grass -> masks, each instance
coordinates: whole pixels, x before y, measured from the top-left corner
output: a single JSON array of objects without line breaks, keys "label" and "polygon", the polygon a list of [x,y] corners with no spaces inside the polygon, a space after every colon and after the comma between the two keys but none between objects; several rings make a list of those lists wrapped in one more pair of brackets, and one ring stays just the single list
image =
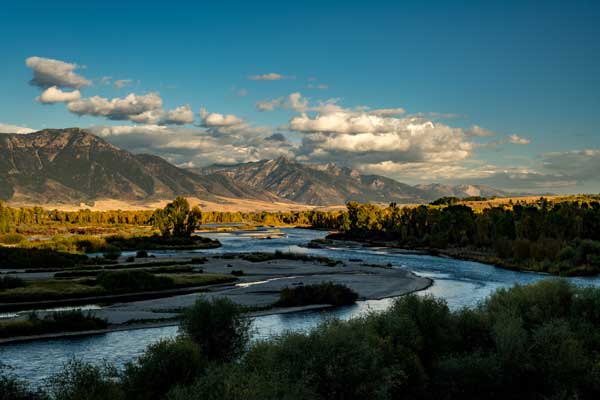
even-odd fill
[{"label": "grass", "polygon": [[284,259],[289,260],[296,260],[306,262],[310,262],[315,261],[328,266],[332,267],[342,263],[341,261],[331,259],[331,258],[320,256],[312,256],[304,254],[277,251],[273,253],[256,252],[243,255],[240,257],[244,260],[252,262],[264,262],[274,260]]},{"label": "grass", "polygon": [[96,280],[96,284],[113,293],[124,293],[150,291],[172,288],[174,284],[173,280],[169,277],[165,276],[160,276],[140,270],[134,270],[130,271],[118,271],[104,272],[97,276]]},{"label": "grass", "polygon": [[358,298],[358,294],[351,289],[343,285],[327,282],[325,283],[284,288],[280,293],[280,297],[275,305],[281,307],[290,307],[320,304],[330,304],[334,306],[349,305],[354,304]]},{"label": "grass", "polygon": [[[150,273],[160,273],[164,274],[169,273],[175,274],[180,273],[202,273],[202,270],[195,269],[190,265],[173,265],[171,266],[162,266],[154,268],[141,268],[138,270]],[[54,274],[54,278],[66,278],[89,277],[95,277],[108,270],[114,268],[105,268],[107,269],[78,270],[58,272]],[[140,267],[120,265],[122,270],[127,270],[133,268],[138,268]]]},{"label": "grass", "polygon": [[89,313],[85,314],[79,310],[72,311],[56,312],[40,318],[36,313],[29,314],[26,320],[15,320],[4,322],[0,322],[0,338],[4,338],[24,336],[29,336],[53,333],[64,332],[84,331],[89,330],[105,329],[108,325],[106,320],[95,317]]},{"label": "grass", "polygon": [[88,257],[84,255],[74,254],[47,249],[26,248],[4,247],[0,246],[0,258],[2,261],[2,268],[25,269],[33,268],[38,269],[69,268],[73,268],[79,265],[83,265],[90,262]]},{"label": "grass", "polygon": [[8,289],[12,289],[26,286],[26,284],[24,280],[20,278],[16,277],[7,276],[3,277],[0,276],[0,290]]},{"label": "grass", "polygon": [[69,279],[54,279],[27,281],[25,287],[0,290],[0,303],[13,303],[60,300],[74,300],[86,297],[98,297],[125,294],[132,294],[150,291],[170,290],[175,289],[233,282],[237,279],[230,275],[196,273],[190,274],[185,273],[169,274],[155,274],[144,271],[137,270],[133,271],[116,271],[104,272],[95,279],[91,278]]},{"label": "grass", "polygon": [[99,296],[108,294],[103,288],[94,285],[92,280],[69,280],[71,281],[49,279],[47,280],[31,281],[25,282],[27,286],[0,291],[0,303],[10,303],[40,301],[52,300],[73,299],[85,297]]}]

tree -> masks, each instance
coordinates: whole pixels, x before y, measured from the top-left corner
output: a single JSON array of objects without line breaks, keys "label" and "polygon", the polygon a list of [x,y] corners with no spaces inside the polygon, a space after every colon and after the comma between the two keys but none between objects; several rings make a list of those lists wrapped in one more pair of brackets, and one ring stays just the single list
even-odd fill
[{"label": "tree", "polygon": [[185,310],[180,324],[180,328],[183,334],[199,346],[204,356],[211,361],[231,361],[237,359],[244,351],[249,339],[250,320],[243,317],[239,307],[229,299],[221,298],[210,300],[199,298],[193,306]]},{"label": "tree", "polygon": [[191,209],[187,200],[182,197],[177,197],[174,201],[166,205],[165,208],[156,210],[151,218],[152,224],[155,228],[159,229],[162,235],[166,237],[170,236],[179,237],[188,237],[200,226],[202,219],[202,211],[196,206]]}]

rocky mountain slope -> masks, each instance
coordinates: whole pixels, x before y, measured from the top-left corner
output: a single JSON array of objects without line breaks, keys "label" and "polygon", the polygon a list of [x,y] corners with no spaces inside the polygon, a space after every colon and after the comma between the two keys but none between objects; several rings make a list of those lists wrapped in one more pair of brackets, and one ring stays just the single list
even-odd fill
[{"label": "rocky mountain slope", "polygon": [[215,196],[240,197],[261,200],[278,200],[274,195],[236,182],[221,175],[201,176],[175,166],[159,157],[150,155],[135,155],[112,145],[98,137],[78,128],[50,129],[28,134],[0,134],[0,199],[30,201],[38,203],[57,202],[77,202],[105,198],[132,200],[171,198],[177,195],[197,196],[211,198]]},{"label": "rocky mountain slope", "polygon": [[205,176],[219,174],[237,181],[243,181],[254,187],[269,191],[278,196],[298,203],[323,205],[332,204],[342,204],[351,200],[362,202],[399,203],[418,203],[429,202],[443,196],[467,197],[472,196],[503,196],[507,194],[497,189],[476,185],[461,185],[457,186],[436,184],[412,186],[379,175],[363,175],[349,168],[339,167],[334,164],[318,165],[302,164],[283,157],[273,160],[268,160],[232,165],[216,165],[194,171]]},{"label": "rocky mountain slope", "polygon": [[136,155],[116,147],[96,136],[78,128],[49,129],[29,134],[0,134],[0,200],[11,200],[38,204],[51,203],[76,203],[104,199],[135,201],[169,199],[179,195],[199,197],[208,201],[218,201],[222,198],[242,199],[315,205],[340,205],[350,201],[388,203],[425,203],[443,196],[465,197],[470,196],[504,196],[508,193],[487,186],[463,185],[458,186],[435,184],[411,186],[379,175],[362,175],[357,171],[332,164],[318,165],[304,164],[282,157],[276,159],[232,165],[219,165],[193,170],[179,168],[157,156],[144,154]]}]

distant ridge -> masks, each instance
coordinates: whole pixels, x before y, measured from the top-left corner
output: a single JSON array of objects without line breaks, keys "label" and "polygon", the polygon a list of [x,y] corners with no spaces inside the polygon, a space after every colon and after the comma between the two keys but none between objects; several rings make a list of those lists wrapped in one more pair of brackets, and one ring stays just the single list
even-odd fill
[{"label": "distant ridge", "polygon": [[426,203],[443,196],[467,197],[471,196],[502,197],[510,194],[485,185],[450,185],[434,184],[411,186],[379,175],[364,175],[355,170],[331,164],[317,165],[299,163],[286,157],[232,165],[216,165],[199,169],[182,169],[155,155],[143,154],[136,155],[116,147],[101,138],[79,128],[48,129],[28,134],[0,134],[0,199],[36,204],[53,203],[77,203],[105,199],[140,201],[171,199],[177,195],[190,196],[218,202],[224,198],[325,206],[343,204],[349,201],[388,203]]},{"label": "distant ridge", "polygon": [[99,199],[140,200],[173,198],[178,195],[194,196],[212,199],[216,196],[237,197],[270,201],[282,200],[268,192],[258,190],[243,184],[237,183],[220,175],[210,176],[200,176],[190,171],[176,167],[160,157],[151,155],[136,155],[116,147],[87,131],[77,128],[49,129],[29,134],[0,134],[0,199],[26,201],[37,203],[57,202],[62,203],[82,202]]},{"label": "distant ridge", "polygon": [[350,201],[387,203],[391,202],[404,203],[425,203],[444,196],[455,196],[461,198],[472,196],[508,196],[506,192],[483,185],[460,185],[456,186],[436,184],[412,186],[378,175],[363,175],[352,169],[338,166],[332,163],[323,165],[302,164],[284,157],[277,159],[231,165],[217,165],[193,170],[203,175],[221,174],[237,181],[242,181],[254,187],[269,191],[278,196],[299,203],[319,205],[343,204]]}]

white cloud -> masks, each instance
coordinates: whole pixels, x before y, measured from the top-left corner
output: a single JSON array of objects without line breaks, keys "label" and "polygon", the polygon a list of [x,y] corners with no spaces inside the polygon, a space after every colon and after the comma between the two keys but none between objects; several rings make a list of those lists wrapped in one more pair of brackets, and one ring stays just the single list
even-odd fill
[{"label": "white cloud", "polygon": [[51,86],[42,92],[41,95],[36,98],[37,101],[44,104],[49,104],[65,102],[69,102],[81,99],[81,94],[79,90],[76,90],[68,92],[63,91],[55,86]]},{"label": "white cloud", "polygon": [[292,110],[298,112],[305,112],[309,111],[309,100],[301,95],[303,94],[298,92],[294,92],[285,97],[282,97],[271,100],[260,101],[256,105],[257,111],[273,111],[276,109],[285,109]]},{"label": "white cloud", "polygon": [[77,64],[68,63],[58,60],[34,56],[26,59],[26,65],[33,70],[34,77],[31,81],[33,85],[45,88],[52,86],[63,87],[68,87],[76,89],[86,86],[90,86],[92,82],[74,72],[78,68]]},{"label": "white cloud", "polygon": [[480,126],[476,125],[472,125],[470,128],[465,131],[466,136],[471,137],[486,137],[495,136],[495,134],[493,131],[483,128]]},{"label": "white cloud", "polygon": [[369,110],[368,112],[369,114],[378,116],[383,117],[397,116],[402,115],[406,113],[406,110],[403,108],[387,108],[383,109],[379,109]]},{"label": "white cloud", "polygon": [[185,124],[189,124],[194,122],[194,114],[189,105],[184,105],[171,110],[166,111],[166,116],[163,123],[168,124],[175,124],[180,125]]},{"label": "white cloud", "polygon": [[235,163],[255,161],[273,158],[283,155],[290,157],[294,156],[288,146],[283,146],[280,141],[270,140],[267,132],[258,135],[256,130],[253,134],[241,134],[215,135],[211,132],[212,127],[204,129],[153,125],[99,126],[90,128],[91,131],[103,137],[115,145],[137,153],[150,153],[159,155],[178,165],[185,164],[199,166],[205,166],[215,163]]},{"label": "white cloud", "polygon": [[261,81],[273,81],[286,79],[290,79],[292,77],[288,77],[277,73],[271,72],[272,73],[268,73],[255,75],[248,76],[250,80]]},{"label": "white cloud", "polygon": [[120,89],[124,87],[128,87],[132,85],[133,81],[130,79],[122,79],[118,80],[115,80],[114,85],[117,89]]},{"label": "white cloud", "polygon": [[237,96],[242,97],[248,96],[249,92],[247,89],[243,88],[241,88],[236,92]]},{"label": "white cloud", "polygon": [[330,88],[329,87],[327,84],[317,84],[309,83],[307,86],[307,88],[312,89],[326,90]]},{"label": "white cloud", "polygon": [[515,134],[511,134],[513,135],[509,135],[508,140],[509,138],[509,142],[513,144],[524,145],[530,144],[531,142],[530,140],[519,136]]},{"label": "white cloud", "polygon": [[205,108],[201,108],[199,113],[201,117],[202,122],[202,126],[207,127],[228,127],[243,124],[244,121],[240,118],[234,115],[230,114],[227,115],[218,113],[209,113]]},{"label": "white cloud", "polygon": [[149,93],[145,95],[138,95],[131,93],[123,98],[118,98],[108,99],[97,96],[76,100],[68,103],[68,110],[79,115],[84,115],[101,116],[113,120],[130,120],[143,119],[142,115],[149,111],[159,110],[162,106],[162,98],[156,93]]},{"label": "white cloud", "polygon": [[7,133],[26,134],[34,132],[36,131],[34,130],[26,127],[14,125],[0,123],[0,133]]},{"label": "white cloud", "polygon": [[[428,120],[422,116],[402,116],[405,112],[403,108],[371,109],[367,107],[358,107],[353,110],[343,108],[338,103],[338,99],[331,99],[313,106],[304,101],[301,108],[296,108],[301,114],[290,119],[287,129],[302,135],[302,142],[297,152],[299,158],[306,161],[323,162],[331,161],[350,166],[355,165],[399,165],[409,163],[423,163],[436,164],[463,161],[471,157],[476,145],[468,141],[465,132],[461,129]],[[274,106],[286,105],[281,101],[277,101]]]}]

